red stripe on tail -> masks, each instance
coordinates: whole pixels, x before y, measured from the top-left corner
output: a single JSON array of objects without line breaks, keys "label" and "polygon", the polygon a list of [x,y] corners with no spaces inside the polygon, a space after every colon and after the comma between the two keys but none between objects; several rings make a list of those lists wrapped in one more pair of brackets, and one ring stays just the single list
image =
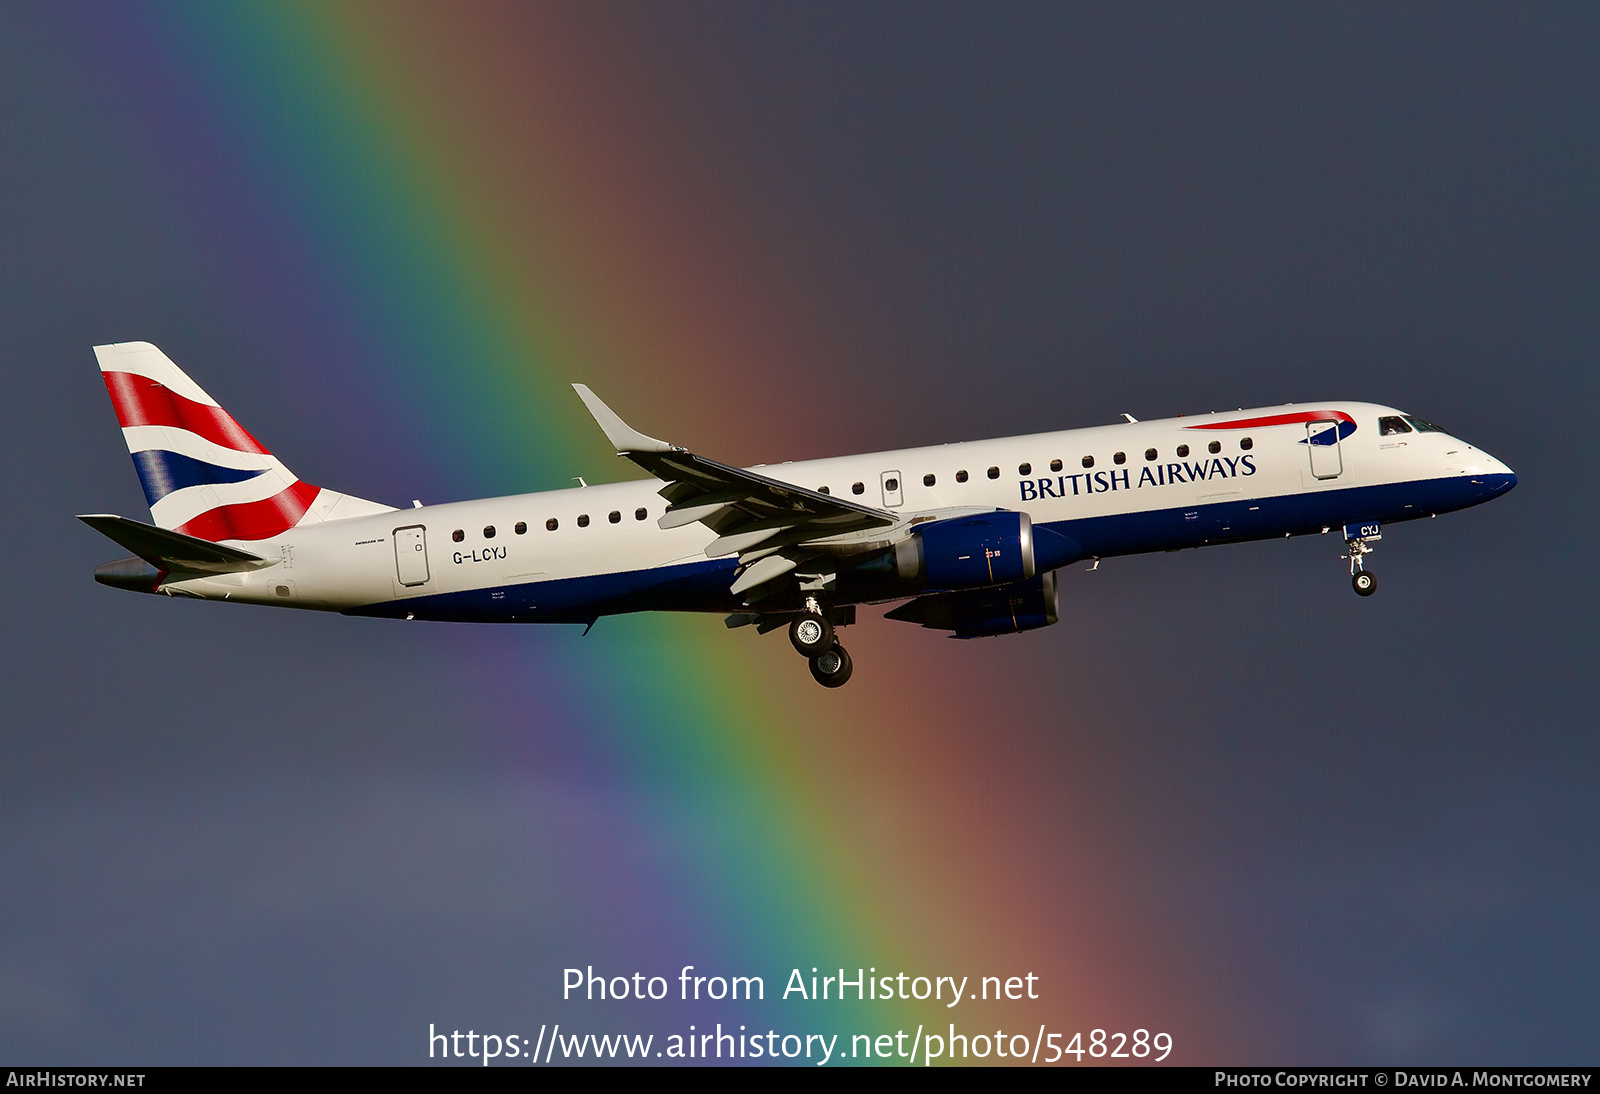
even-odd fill
[{"label": "red stripe on tail", "polygon": [[195,402],[142,375],[124,372],[102,372],[103,377],[122,427],[147,426],[170,426],[186,429],[216,444],[233,450],[266,455],[271,454],[222,409]]},{"label": "red stripe on tail", "polygon": [[225,505],[200,514],[174,530],[180,533],[215,542],[223,540],[259,540],[278,535],[296,525],[317,496],[320,488],[298,480],[291,486],[269,498],[254,502]]}]

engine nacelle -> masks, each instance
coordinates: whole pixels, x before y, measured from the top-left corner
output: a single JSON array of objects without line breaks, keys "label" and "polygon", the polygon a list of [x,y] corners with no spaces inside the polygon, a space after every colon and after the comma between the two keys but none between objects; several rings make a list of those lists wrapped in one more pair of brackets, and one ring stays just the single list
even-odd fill
[{"label": "engine nacelle", "polygon": [[887,613],[886,618],[917,623],[926,628],[954,631],[955,638],[972,638],[1017,633],[1052,625],[1058,621],[1058,594],[1055,572],[1047,572],[1027,580],[993,588],[933,594],[917,598]]},{"label": "engine nacelle", "polygon": [[1026,513],[1004,511],[936,521],[919,526],[911,536],[894,545],[896,571],[902,580],[935,589],[972,589],[1010,584],[1031,578],[1036,574],[1032,522]]}]

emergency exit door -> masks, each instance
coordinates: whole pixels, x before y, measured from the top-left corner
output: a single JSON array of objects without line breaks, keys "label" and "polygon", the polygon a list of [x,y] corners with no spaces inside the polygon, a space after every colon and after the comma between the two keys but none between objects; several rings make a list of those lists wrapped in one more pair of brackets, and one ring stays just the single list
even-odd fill
[{"label": "emergency exit door", "polygon": [[900,471],[885,471],[880,474],[880,481],[884,506],[891,508],[898,507],[903,504],[903,489]]},{"label": "emergency exit door", "polygon": [[1338,477],[1342,472],[1342,459],[1339,434],[1339,422],[1335,420],[1321,420],[1306,423],[1306,441],[1312,475],[1318,479],[1330,479]]},{"label": "emergency exit door", "polygon": [[429,575],[425,539],[425,527],[413,526],[394,530],[393,536],[398,582],[404,586],[418,586],[428,583]]}]

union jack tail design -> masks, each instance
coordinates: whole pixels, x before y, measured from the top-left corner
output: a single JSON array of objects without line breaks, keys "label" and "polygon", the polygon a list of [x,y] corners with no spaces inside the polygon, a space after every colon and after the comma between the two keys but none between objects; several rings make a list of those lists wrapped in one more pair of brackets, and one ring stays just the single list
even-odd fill
[{"label": "union jack tail design", "polygon": [[133,342],[94,347],[99,366],[157,526],[208,541],[255,541],[273,538],[298,525],[390,509],[320,488],[300,480],[153,344]]}]

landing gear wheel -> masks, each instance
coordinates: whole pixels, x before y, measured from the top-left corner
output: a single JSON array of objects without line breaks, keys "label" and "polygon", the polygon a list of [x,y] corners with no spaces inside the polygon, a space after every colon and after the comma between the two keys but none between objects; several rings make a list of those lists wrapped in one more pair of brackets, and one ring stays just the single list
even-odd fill
[{"label": "landing gear wheel", "polygon": [[[1376,590],[1376,577],[1364,569],[1364,558],[1373,552],[1372,543],[1382,537],[1377,533],[1379,525],[1375,522],[1359,526],[1359,530],[1370,534],[1352,536],[1346,540],[1347,554],[1340,557],[1349,562],[1352,584],[1356,593],[1364,597],[1371,596]],[[1345,525],[1347,533],[1351,526]]]},{"label": "landing gear wheel", "polygon": [[825,653],[834,645],[835,633],[832,624],[825,616],[808,612],[800,615],[792,621],[789,630],[790,641],[798,653],[809,658],[815,658]]},{"label": "landing gear wheel", "polygon": [[830,648],[810,659],[810,670],[817,682],[825,687],[832,688],[840,687],[850,679],[853,671],[853,664],[847,652],[839,644],[833,644]]}]

